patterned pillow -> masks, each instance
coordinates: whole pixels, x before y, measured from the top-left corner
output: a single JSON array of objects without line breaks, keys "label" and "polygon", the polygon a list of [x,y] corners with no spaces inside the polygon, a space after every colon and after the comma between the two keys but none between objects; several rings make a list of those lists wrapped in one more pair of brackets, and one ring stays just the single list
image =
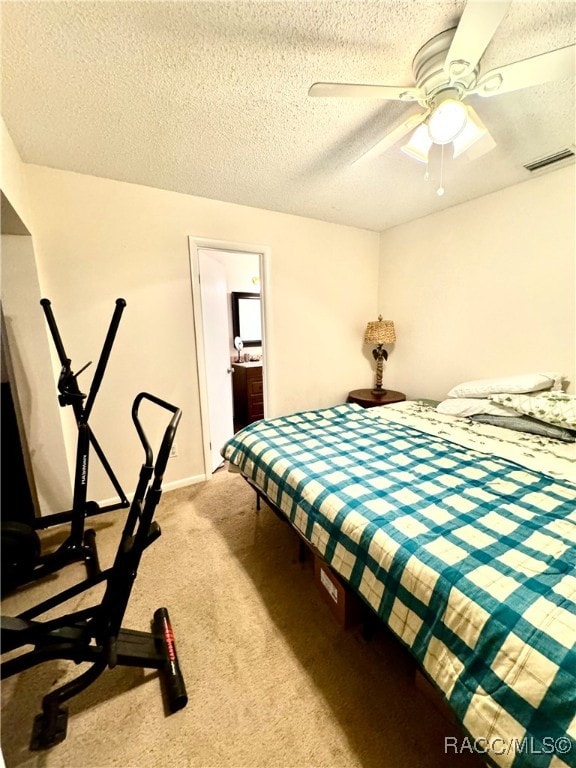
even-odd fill
[{"label": "patterned pillow", "polygon": [[518,413],[530,416],[544,422],[576,431],[576,395],[551,391],[532,395],[507,393],[491,395],[489,399],[494,402],[512,409]]},{"label": "patterned pillow", "polygon": [[576,442],[576,431],[570,430],[534,419],[526,415],[502,416],[486,414],[479,414],[471,417],[472,421],[497,426],[504,428],[572,443]]},{"label": "patterned pillow", "polygon": [[551,389],[561,389],[562,374],[555,372],[544,372],[542,373],[531,373],[504,377],[475,380],[464,382],[453,387],[448,393],[448,397],[459,397],[463,398],[476,397],[486,398],[492,394],[505,393],[525,393]]}]

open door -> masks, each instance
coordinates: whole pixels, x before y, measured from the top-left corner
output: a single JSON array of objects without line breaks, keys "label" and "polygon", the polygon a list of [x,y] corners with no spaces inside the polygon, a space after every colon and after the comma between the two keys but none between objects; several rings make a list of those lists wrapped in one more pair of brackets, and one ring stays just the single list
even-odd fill
[{"label": "open door", "polygon": [[[213,240],[189,236],[192,296],[194,319],[205,473],[207,480],[222,463],[220,449],[234,433],[232,360],[236,360],[238,353],[234,348],[234,335],[229,295],[234,290],[254,291],[256,286],[261,287],[262,373],[261,391],[263,395],[264,414],[267,414],[267,364],[269,357],[266,342],[266,296],[270,293],[267,278],[271,254],[268,246]],[[238,281],[245,282],[247,274],[251,275],[250,288],[238,286]]]},{"label": "open door", "polygon": [[[228,305],[228,294],[237,288],[237,269],[241,266],[242,280],[246,279],[246,270],[243,266],[243,257],[250,256],[249,262],[252,266],[256,257],[257,282],[261,287],[262,353],[262,382],[264,414],[268,414],[268,395],[267,366],[268,356],[266,319],[267,315],[266,309],[270,288],[267,280],[271,255],[269,246],[208,239],[190,236],[188,240],[190,251],[190,270],[198,378],[204,459],[204,470],[207,481],[222,463],[220,450],[224,444],[234,433],[231,361],[237,358],[238,352],[234,349],[231,311]],[[225,268],[225,279],[215,263]]]},{"label": "open door", "polygon": [[229,349],[228,310],[226,268],[212,256],[209,250],[198,250],[202,313],[210,431],[210,450],[211,464],[210,471],[214,472],[224,461],[219,451],[226,441],[234,434],[231,378],[232,372]]}]

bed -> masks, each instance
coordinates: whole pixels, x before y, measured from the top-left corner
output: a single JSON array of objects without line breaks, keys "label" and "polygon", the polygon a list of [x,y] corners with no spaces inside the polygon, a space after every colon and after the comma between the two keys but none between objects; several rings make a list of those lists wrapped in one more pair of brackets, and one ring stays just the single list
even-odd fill
[{"label": "bed", "polygon": [[576,764],[576,445],[442,415],[429,402],[411,401],[368,409],[350,403],[257,422],[238,432],[221,450],[231,469],[239,472],[272,504],[395,634],[405,644],[457,716],[470,743],[494,765],[557,768]]}]

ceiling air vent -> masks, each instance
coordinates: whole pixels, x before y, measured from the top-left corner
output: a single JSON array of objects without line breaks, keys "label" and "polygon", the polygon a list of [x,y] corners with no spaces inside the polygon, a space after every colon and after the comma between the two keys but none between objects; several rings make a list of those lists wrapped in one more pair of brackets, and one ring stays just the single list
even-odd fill
[{"label": "ceiling air vent", "polygon": [[576,155],[575,148],[569,147],[560,151],[526,164],[524,166],[528,171],[533,172],[545,170],[555,168],[573,163]]}]

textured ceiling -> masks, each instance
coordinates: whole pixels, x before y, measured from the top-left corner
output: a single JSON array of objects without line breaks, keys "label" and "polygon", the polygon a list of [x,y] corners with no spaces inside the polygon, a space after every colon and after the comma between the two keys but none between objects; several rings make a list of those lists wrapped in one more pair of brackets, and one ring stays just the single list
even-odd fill
[{"label": "textured ceiling", "polygon": [[[415,109],[400,102],[342,98],[309,98],[308,87],[318,80],[413,86],[412,58],[429,38],[457,24],[464,7],[464,0],[262,0],[158,2],[2,1],[2,114],[22,158],[26,162],[361,227],[378,231],[527,179],[523,164],[575,143],[574,79],[562,80],[487,99],[469,98],[498,145],[476,161],[456,160],[446,163],[443,198],[434,194],[434,185],[424,180],[424,166],[393,147],[368,162],[350,163]],[[515,0],[497,30],[482,60],[482,71],[575,43],[576,3],[562,0]]]}]

